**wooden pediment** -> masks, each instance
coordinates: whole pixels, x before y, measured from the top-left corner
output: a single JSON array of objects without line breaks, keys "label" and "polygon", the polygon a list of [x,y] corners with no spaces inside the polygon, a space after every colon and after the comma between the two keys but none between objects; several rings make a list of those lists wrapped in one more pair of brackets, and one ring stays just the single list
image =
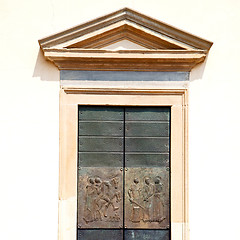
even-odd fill
[{"label": "wooden pediment", "polygon": [[159,21],[139,13],[127,8],[115,12],[45,38],[40,40],[39,43],[43,51],[46,58],[54,63],[59,69],[80,70],[118,70],[141,71],[189,71],[197,64],[203,61],[212,44],[212,43]]}]

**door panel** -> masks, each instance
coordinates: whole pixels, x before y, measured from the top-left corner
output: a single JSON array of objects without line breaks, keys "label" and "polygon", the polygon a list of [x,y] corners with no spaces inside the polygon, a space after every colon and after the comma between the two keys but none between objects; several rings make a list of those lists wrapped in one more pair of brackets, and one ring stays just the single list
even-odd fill
[{"label": "door panel", "polygon": [[105,230],[101,229],[99,230],[97,229],[91,229],[85,230],[87,229],[81,230],[83,229],[78,229],[78,239],[89,240],[123,240],[123,230],[103,229]]},{"label": "door panel", "polygon": [[123,147],[123,138],[119,137],[104,137],[91,136],[87,137],[81,137],[79,143],[79,149],[84,152],[84,151],[95,152],[102,152],[106,151],[113,152],[117,152],[122,151]]},{"label": "door panel", "polygon": [[[113,228],[120,229],[123,225],[123,138],[123,129],[124,109],[121,107],[79,106],[79,134],[78,164],[79,168],[78,177],[78,228],[85,229],[104,229]],[[114,236],[120,232],[102,231],[107,234],[97,231],[82,231],[82,239],[94,239],[96,235],[98,239]]]},{"label": "door panel", "polygon": [[90,120],[86,121],[87,122],[81,121],[79,123],[79,135],[82,136],[87,136],[91,135],[98,136],[123,136],[123,121],[88,121]]},{"label": "door panel", "polygon": [[125,170],[125,224],[126,228],[130,228],[159,229],[164,229],[169,228],[169,172],[164,168],[129,168]]},{"label": "door panel", "polygon": [[157,138],[147,137],[126,137],[125,142],[125,146],[126,152],[163,152],[165,153],[169,151],[169,138],[165,137],[166,138],[161,138],[155,137]]},{"label": "door panel", "polygon": [[142,136],[161,137],[168,137],[169,135],[169,126],[168,122],[162,122],[144,121],[126,121],[125,126],[126,124],[125,130],[126,128],[126,137],[137,136]]},{"label": "door panel", "polygon": [[93,106],[79,106],[79,120],[85,120],[89,121],[93,120],[102,121],[122,120],[123,122],[124,117],[124,113],[123,108],[119,107],[111,107]]},{"label": "door panel", "polygon": [[128,229],[124,231],[125,240],[169,240],[170,238],[170,231],[168,230],[134,230],[136,229],[128,230]]},{"label": "door panel", "polygon": [[145,166],[152,167],[169,167],[169,153],[125,153],[125,166],[128,167],[147,167]]},{"label": "door panel", "polygon": [[96,152],[80,152],[79,155],[79,166],[86,167],[122,167],[123,165],[123,152]]},{"label": "door panel", "polygon": [[127,107],[126,109],[125,120],[127,121],[132,120],[136,120],[147,121],[145,120],[154,121],[169,121],[170,117],[170,115],[169,108],[167,107]]},{"label": "door panel", "polygon": [[80,167],[78,175],[78,228],[121,228],[123,225],[123,173],[122,169],[118,168],[110,168]]}]

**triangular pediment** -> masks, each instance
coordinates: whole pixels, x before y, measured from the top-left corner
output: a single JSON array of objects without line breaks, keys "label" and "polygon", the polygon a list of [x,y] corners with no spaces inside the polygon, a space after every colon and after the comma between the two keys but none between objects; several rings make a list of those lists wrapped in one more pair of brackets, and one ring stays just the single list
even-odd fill
[{"label": "triangular pediment", "polygon": [[122,39],[122,40],[112,43],[102,47],[101,49],[108,50],[118,51],[119,50],[147,50],[147,48],[139,44],[133,42],[127,39]]},{"label": "triangular pediment", "polygon": [[[142,59],[142,57],[150,59],[155,58],[160,59],[164,58],[169,59],[168,57],[179,58],[184,59],[183,54],[188,60],[194,58],[196,63],[203,61],[206,54],[211,47],[212,43],[159,21],[127,8],[115,12],[61,32],[38,41],[48,59],[53,61],[62,70],[63,60],[59,58],[68,57],[68,60],[76,61],[90,58],[90,54],[93,59],[110,58],[114,58],[119,60],[120,58],[127,59],[135,58]],[[189,70],[192,68],[192,65],[185,68]],[[63,69],[71,68],[70,64]],[[112,56],[111,52],[115,52],[115,56]]]},{"label": "triangular pediment", "polygon": [[164,49],[179,49],[185,50],[189,49],[193,50],[195,48],[186,44],[173,39],[155,32],[149,29],[142,27],[138,25],[124,20],[112,25],[101,29],[71,40],[59,45],[58,47],[68,48],[68,49],[72,48],[95,49],[101,49],[114,43],[124,40],[126,40],[144,47],[146,49],[153,49],[157,50]]}]

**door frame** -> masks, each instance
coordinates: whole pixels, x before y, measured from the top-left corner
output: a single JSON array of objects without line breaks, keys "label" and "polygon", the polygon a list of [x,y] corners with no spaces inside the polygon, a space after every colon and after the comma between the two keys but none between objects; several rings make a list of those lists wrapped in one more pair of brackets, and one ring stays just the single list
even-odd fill
[{"label": "door frame", "polygon": [[74,88],[62,87],[60,90],[60,151],[59,174],[59,219],[58,240],[77,240],[77,168],[78,156],[77,152],[78,148],[78,105],[120,106],[171,106],[171,150],[170,154],[171,172],[171,184],[170,188],[171,204],[171,214],[170,218],[171,226],[171,240],[188,240],[188,144],[188,93],[187,89],[143,89],[99,88]]}]

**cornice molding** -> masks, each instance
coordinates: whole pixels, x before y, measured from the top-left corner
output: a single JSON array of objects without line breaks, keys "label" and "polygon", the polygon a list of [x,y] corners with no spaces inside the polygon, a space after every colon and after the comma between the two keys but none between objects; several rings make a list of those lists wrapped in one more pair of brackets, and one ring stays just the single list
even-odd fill
[{"label": "cornice molding", "polygon": [[87,50],[69,49],[68,51],[56,49],[46,50],[45,55],[49,60],[53,61],[56,66],[61,70],[112,70],[119,71],[123,70],[128,71],[189,71],[197,64],[204,61],[206,55],[204,51],[200,51],[168,50],[164,51],[126,50],[113,51],[105,50]]},{"label": "cornice molding", "polygon": [[[43,51],[46,58],[51,61],[61,70],[115,70],[119,71],[123,70],[132,71],[189,71],[197,64],[204,60],[212,44],[212,43],[159,21],[127,8],[118,11],[96,19],[45,38],[40,40],[39,43]],[[124,39],[131,41],[148,49],[145,50],[103,50],[102,48]]]},{"label": "cornice molding", "polygon": [[182,95],[186,94],[187,90],[188,89],[140,89],[134,88],[130,89],[120,88],[83,88],[75,87],[77,88],[71,87],[62,87],[63,91],[68,94],[98,94],[103,95],[101,94],[108,95],[156,95]]}]

